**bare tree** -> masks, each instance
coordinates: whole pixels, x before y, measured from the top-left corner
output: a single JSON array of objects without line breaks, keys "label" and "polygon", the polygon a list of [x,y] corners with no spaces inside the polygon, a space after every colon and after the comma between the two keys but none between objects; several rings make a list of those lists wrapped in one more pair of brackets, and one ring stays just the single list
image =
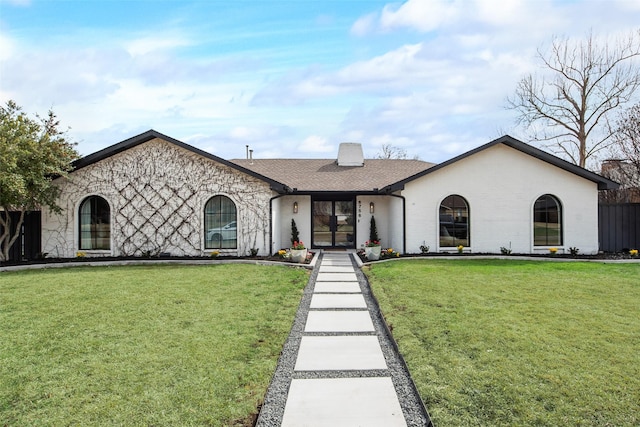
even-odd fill
[{"label": "bare tree", "polygon": [[640,104],[636,104],[619,115],[612,138],[611,154],[613,158],[604,162],[602,168],[602,174],[620,183],[621,187],[617,190],[610,190],[600,197],[609,202],[640,202]]},{"label": "bare tree", "polygon": [[[376,159],[408,159],[408,156],[406,150],[402,148],[394,146],[390,144],[382,144],[380,151],[376,155]],[[419,159],[417,155],[413,157],[414,161]]]},{"label": "bare tree", "polygon": [[631,165],[634,175],[640,178],[640,102],[621,114],[616,123],[616,131],[613,136],[614,148],[621,154],[621,158]]},{"label": "bare tree", "polygon": [[586,39],[577,41],[566,38],[554,37],[549,52],[538,51],[538,56],[545,71],[543,75],[528,74],[519,82],[514,96],[508,99],[508,107],[519,111],[518,123],[533,131],[532,139],[542,142],[553,152],[564,156],[577,165],[585,167],[588,159],[611,144],[611,137],[614,131],[610,125],[610,116],[619,107],[630,101],[640,85],[640,29],[613,43],[600,42],[590,33]]}]

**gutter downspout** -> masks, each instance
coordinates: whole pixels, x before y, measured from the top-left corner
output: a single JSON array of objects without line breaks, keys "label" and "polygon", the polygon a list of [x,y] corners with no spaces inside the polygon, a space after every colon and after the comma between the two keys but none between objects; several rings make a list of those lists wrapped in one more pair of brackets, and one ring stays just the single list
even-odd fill
[{"label": "gutter downspout", "polygon": [[389,194],[388,195],[390,196],[400,198],[402,201],[402,235],[403,237],[402,242],[402,253],[406,253],[406,201],[405,197],[401,195]]},{"label": "gutter downspout", "polygon": [[269,205],[269,255],[273,255],[273,235],[274,231],[273,226],[274,228],[273,213],[273,204],[274,200],[278,199],[284,196],[286,196],[289,194],[279,194],[275,196],[270,198]]}]

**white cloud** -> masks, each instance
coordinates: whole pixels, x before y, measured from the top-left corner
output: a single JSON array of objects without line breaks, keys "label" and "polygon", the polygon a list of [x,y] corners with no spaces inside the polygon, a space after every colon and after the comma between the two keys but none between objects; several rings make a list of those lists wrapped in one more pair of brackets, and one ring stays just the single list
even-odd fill
[{"label": "white cloud", "polygon": [[14,42],[8,37],[0,33],[0,61],[8,60],[14,53]]},{"label": "white cloud", "polygon": [[535,2],[523,0],[408,0],[401,4],[391,3],[385,5],[379,13],[374,12],[359,18],[352,27],[352,33],[361,36],[377,32],[387,33],[392,31],[406,29],[423,33],[448,32],[450,37],[458,37],[470,31],[485,31],[488,36],[501,37],[498,33],[486,32],[488,25],[492,30],[506,28],[519,32],[516,38],[530,42],[532,35],[548,34],[551,28],[566,28],[573,23],[574,12],[565,13],[565,9],[552,0],[536,0]]},{"label": "white cloud", "polygon": [[382,147],[382,145],[391,145],[402,148],[402,147],[413,146],[413,139],[406,137],[398,137],[397,135],[388,133],[384,133],[384,134],[373,136],[369,142],[376,147]]},{"label": "white cloud", "polygon": [[355,21],[351,28],[351,33],[357,36],[363,36],[370,33],[375,29],[378,16],[376,13],[371,13],[361,17]]},{"label": "white cloud", "polygon": [[639,12],[640,10],[640,3],[636,0],[616,0],[615,2],[621,9],[626,10],[633,12]]},{"label": "white cloud", "polygon": [[389,93],[390,89],[399,90],[405,89],[414,84],[418,84],[432,73],[431,70],[441,68],[437,61],[431,61],[428,54],[421,43],[413,45],[407,45],[368,60],[355,62],[335,72],[326,72],[320,69],[310,69],[303,72],[294,72],[268,85],[257,93],[253,101],[258,104],[295,105],[302,104],[313,99],[325,99],[329,97],[355,93],[368,94],[374,94]]},{"label": "white cloud", "polygon": [[331,28],[341,26],[345,18],[337,15],[315,15],[309,22],[322,30],[296,38],[281,27],[270,29],[266,23],[218,33],[208,22],[204,33],[181,17],[151,29],[141,24],[133,34],[120,28],[86,29],[75,27],[51,40],[12,39],[0,33],[0,59],[2,63],[1,100],[13,98],[28,111],[41,112],[53,107],[65,125],[71,126],[85,153],[151,128],[193,144],[224,158],[244,157],[246,143],[251,145],[257,157],[316,156],[320,153],[336,154],[338,141],[362,142],[366,153],[372,157],[382,142],[404,147],[410,157],[417,154],[426,161],[440,161],[499,136],[496,129],[511,129],[513,116],[503,108],[506,96],[512,93],[519,78],[539,66],[534,58],[536,48],[549,42],[551,35],[583,36],[593,24],[597,32],[609,35],[637,27],[639,2],[632,0],[573,2],[553,0],[410,0],[390,4],[352,19],[351,37],[324,38]]},{"label": "white cloud", "polygon": [[[474,3],[476,16],[480,21],[489,23],[495,25],[503,25],[511,21],[518,20],[523,16],[532,16],[529,14],[533,10],[528,10],[527,3],[522,0],[502,0],[498,2],[490,0],[475,0]],[[539,8],[543,0],[535,3],[527,2],[531,5],[531,9]]]},{"label": "white cloud", "polygon": [[145,55],[152,52],[169,50],[180,47],[190,46],[192,43],[181,36],[169,37],[146,36],[125,42],[125,47],[128,53],[133,56]]},{"label": "white cloud", "polygon": [[250,143],[257,142],[262,142],[277,139],[280,135],[280,128],[270,125],[258,125],[256,126],[235,126],[230,130],[228,135],[230,139],[240,142]]},{"label": "white cloud", "polygon": [[113,65],[118,63],[117,59],[108,52],[101,52],[91,49],[78,50],[68,49],[55,50],[33,49],[23,46],[11,53],[10,57],[3,60],[3,67],[2,85],[10,88],[15,93],[19,94],[19,102],[39,108],[49,108],[53,105],[80,101],[89,102],[107,95],[117,89],[118,85],[110,78]]},{"label": "white cloud", "polygon": [[298,151],[305,153],[333,153],[335,149],[334,145],[330,144],[326,138],[321,136],[315,135],[311,135],[304,139],[298,148],[297,146]]},{"label": "white cloud", "polygon": [[460,2],[445,0],[408,0],[399,7],[392,5],[387,5],[383,8],[380,19],[380,25],[383,30],[405,27],[424,32],[432,31],[454,20],[460,13],[460,8],[464,7]]},{"label": "white cloud", "polygon": [[382,83],[386,84],[398,80],[399,78],[406,79],[424,70],[424,59],[420,55],[423,51],[423,46],[421,43],[412,45],[404,45],[397,49],[375,57],[369,60],[357,62],[347,66],[334,75],[337,86],[348,86],[353,85],[364,86]]}]

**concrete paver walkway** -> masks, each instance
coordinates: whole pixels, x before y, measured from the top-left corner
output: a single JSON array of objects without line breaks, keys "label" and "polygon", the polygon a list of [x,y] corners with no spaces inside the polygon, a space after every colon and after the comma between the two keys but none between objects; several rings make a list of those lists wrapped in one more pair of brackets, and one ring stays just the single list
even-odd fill
[{"label": "concrete paver walkway", "polygon": [[322,253],[320,262],[313,274],[301,303],[291,334],[285,346],[257,422],[257,426],[311,427],[330,426],[431,426],[428,415],[412,383],[405,366],[382,320],[376,303],[361,272],[355,267],[350,254],[345,252]]}]

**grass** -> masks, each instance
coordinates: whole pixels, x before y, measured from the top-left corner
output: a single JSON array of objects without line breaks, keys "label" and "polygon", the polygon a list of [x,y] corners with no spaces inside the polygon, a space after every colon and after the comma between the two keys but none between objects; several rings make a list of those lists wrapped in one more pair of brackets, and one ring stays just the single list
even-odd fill
[{"label": "grass", "polygon": [[374,292],[422,397],[436,426],[500,426],[523,425],[548,426],[635,426],[640,425],[640,264],[619,264],[528,262],[505,260],[401,260],[372,266],[368,274]]},{"label": "grass", "polygon": [[0,274],[0,425],[23,426],[109,425],[167,425],[230,426],[250,425],[274,371],[280,351],[289,332],[308,274],[298,269],[249,265],[218,265],[214,266],[143,266],[58,269]]}]

